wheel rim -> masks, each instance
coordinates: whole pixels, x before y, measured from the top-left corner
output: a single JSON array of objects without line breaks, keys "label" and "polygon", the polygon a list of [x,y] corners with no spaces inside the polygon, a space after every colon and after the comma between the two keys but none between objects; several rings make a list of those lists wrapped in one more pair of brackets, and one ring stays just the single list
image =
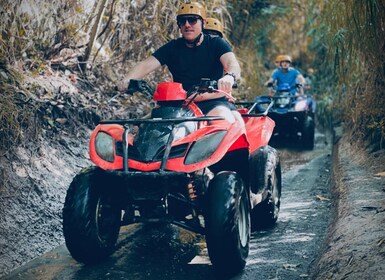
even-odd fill
[{"label": "wheel rim", "polygon": [[117,222],[115,216],[115,210],[113,206],[105,201],[103,201],[102,197],[99,197],[96,207],[96,213],[95,217],[96,221],[95,220],[96,224],[97,235],[100,241],[104,243],[108,242],[112,238],[114,238],[115,233],[114,229],[116,226]]},{"label": "wheel rim", "polygon": [[247,215],[246,206],[241,196],[239,203],[239,214],[238,227],[239,237],[242,247],[244,247],[247,245],[248,241],[248,230]]}]

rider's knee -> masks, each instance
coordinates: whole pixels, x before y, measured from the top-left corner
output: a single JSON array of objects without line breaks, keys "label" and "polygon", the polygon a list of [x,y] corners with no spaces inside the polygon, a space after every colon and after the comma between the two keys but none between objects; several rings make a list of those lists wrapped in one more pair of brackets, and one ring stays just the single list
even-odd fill
[{"label": "rider's knee", "polygon": [[222,117],[227,121],[231,123],[232,123],[236,121],[236,119],[232,112],[229,108],[222,106],[218,106],[216,107],[207,113],[207,116],[218,116]]},{"label": "rider's knee", "polygon": [[242,114],[241,116],[240,112],[234,110],[232,111],[231,111],[233,115],[235,118],[236,119],[240,121],[243,121]]}]

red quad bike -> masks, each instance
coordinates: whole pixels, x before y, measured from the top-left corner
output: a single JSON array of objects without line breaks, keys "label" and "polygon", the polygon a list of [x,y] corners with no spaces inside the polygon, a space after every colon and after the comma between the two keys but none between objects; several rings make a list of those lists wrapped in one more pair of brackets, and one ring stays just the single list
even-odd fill
[{"label": "red quad bike", "polygon": [[[88,263],[98,262],[113,254],[121,226],[139,222],[168,222],[188,230],[205,235],[210,258],[215,271],[224,275],[234,275],[244,268],[249,251],[250,232],[260,226],[272,225],[276,222],[280,208],[281,188],[281,170],[278,154],[268,143],[273,131],[274,123],[267,115],[267,110],[261,114],[250,114],[244,109],[240,109],[246,126],[228,122],[221,117],[205,116],[193,101],[186,101],[187,94],[181,84],[173,82],[160,83],[154,94],[145,81],[135,80],[130,82],[128,93],[136,91],[152,94],[157,106],[152,110],[151,117],[146,119],[102,120],[92,133],[89,145],[90,158],[97,165],[82,170],[73,180],[68,189],[63,210],[63,228],[66,245],[73,258],[79,262]],[[202,93],[215,91],[216,82],[203,79],[189,95],[196,96]]]}]

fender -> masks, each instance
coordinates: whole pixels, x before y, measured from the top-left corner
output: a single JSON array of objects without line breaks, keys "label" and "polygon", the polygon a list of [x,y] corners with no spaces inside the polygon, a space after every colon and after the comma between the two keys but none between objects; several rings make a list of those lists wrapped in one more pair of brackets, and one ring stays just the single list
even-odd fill
[{"label": "fender", "polygon": [[247,133],[247,138],[250,144],[249,148],[249,152],[251,153],[256,150],[260,147],[267,145],[272,135],[275,126],[275,122],[268,116],[262,117],[243,117]]}]

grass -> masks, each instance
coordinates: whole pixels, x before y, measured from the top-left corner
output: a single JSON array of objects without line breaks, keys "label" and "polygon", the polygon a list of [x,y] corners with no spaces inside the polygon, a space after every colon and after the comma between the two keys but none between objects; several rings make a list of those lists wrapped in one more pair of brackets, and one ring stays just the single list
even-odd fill
[{"label": "grass", "polygon": [[30,140],[34,140],[37,135],[38,128],[36,124],[36,110],[32,102],[16,86],[22,79],[22,77],[14,71],[7,69],[4,64],[0,64],[0,91],[2,94],[0,100],[0,154],[2,155],[8,152],[11,148]]}]

